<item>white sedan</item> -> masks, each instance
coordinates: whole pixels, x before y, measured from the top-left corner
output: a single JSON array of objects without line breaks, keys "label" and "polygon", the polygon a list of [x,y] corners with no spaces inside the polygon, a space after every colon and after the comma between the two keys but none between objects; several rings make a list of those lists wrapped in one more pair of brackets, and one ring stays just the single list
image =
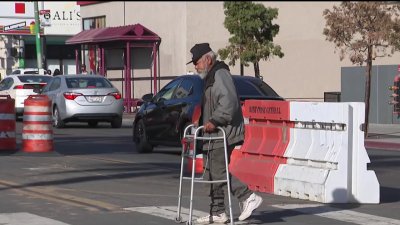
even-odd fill
[{"label": "white sedan", "polygon": [[37,75],[27,74],[25,75],[10,75],[3,79],[0,83],[0,95],[10,95],[15,101],[15,109],[17,115],[22,115],[24,110],[24,100],[30,95],[37,95],[38,91],[34,92],[34,90],[39,90],[43,88],[52,78],[52,76],[44,75]]}]

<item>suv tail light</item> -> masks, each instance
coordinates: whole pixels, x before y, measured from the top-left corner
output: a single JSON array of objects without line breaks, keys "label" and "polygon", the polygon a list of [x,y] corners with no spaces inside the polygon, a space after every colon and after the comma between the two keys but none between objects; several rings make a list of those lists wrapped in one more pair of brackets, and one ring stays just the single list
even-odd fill
[{"label": "suv tail light", "polygon": [[108,95],[112,95],[116,100],[117,98],[117,100],[122,98],[121,94],[118,92],[111,92],[113,93],[109,93]]},{"label": "suv tail light", "polygon": [[63,94],[65,99],[70,100],[74,100],[76,97],[81,96],[83,95],[80,93],[70,92],[66,92]]},{"label": "suv tail light", "polygon": [[24,86],[22,85],[18,85],[14,86],[14,89],[24,89]]}]

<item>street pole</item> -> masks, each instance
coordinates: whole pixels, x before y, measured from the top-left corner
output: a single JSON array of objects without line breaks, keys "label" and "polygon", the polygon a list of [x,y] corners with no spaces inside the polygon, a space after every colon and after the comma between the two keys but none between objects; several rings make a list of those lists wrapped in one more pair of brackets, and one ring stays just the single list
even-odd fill
[{"label": "street pole", "polygon": [[36,44],[37,62],[37,67],[38,69],[42,69],[42,54],[41,49],[40,32],[40,27],[39,14],[38,5],[38,1],[34,1],[34,5],[35,23],[35,34]]}]

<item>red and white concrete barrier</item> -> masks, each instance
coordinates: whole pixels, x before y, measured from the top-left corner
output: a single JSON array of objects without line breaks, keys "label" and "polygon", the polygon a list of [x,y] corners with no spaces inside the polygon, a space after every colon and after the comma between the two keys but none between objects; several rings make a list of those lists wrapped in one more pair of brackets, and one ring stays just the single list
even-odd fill
[{"label": "red and white concrete barrier", "polygon": [[364,145],[364,134],[361,128],[364,118],[364,103],[334,103],[249,100],[244,103],[245,131],[245,140],[240,149],[236,149],[232,155],[230,168],[232,173],[236,175],[253,190],[326,203],[345,203],[349,202],[368,203],[379,203],[379,185],[375,172],[366,169],[366,164],[370,162]]},{"label": "red and white concrete barrier", "polygon": [[0,95],[0,150],[16,150],[16,121],[15,104],[15,100],[10,97],[10,95]]}]

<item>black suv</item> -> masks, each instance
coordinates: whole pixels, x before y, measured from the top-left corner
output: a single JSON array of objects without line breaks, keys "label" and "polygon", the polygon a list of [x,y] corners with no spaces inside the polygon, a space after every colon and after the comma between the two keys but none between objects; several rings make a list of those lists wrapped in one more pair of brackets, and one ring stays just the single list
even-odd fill
[{"label": "black suv", "polygon": [[[166,85],[154,96],[151,94],[147,94],[142,97],[141,106],[136,115],[133,124],[133,140],[136,144],[137,151],[142,153],[147,152],[152,152],[153,146],[160,145],[174,146],[178,147],[181,146],[181,139],[185,127],[190,124],[192,116],[195,106],[200,104],[203,91],[203,80],[197,75],[183,75],[174,79]],[[242,103],[247,99],[284,100],[271,87],[261,80],[254,77],[246,76],[232,75],[240,99]]]}]

